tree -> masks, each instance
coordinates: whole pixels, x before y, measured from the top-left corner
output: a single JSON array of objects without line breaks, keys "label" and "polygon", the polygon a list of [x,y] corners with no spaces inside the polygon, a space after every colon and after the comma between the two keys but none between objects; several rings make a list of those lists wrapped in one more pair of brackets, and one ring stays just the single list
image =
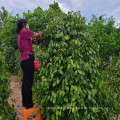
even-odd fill
[{"label": "tree", "polygon": [[[4,22],[5,22],[5,18],[9,17],[8,16],[8,11],[3,7],[1,7],[0,14],[0,32],[3,30]],[[0,40],[0,47],[2,46],[3,42],[4,41]],[[0,33],[0,38],[1,38],[1,34]],[[1,49],[2,48],[0,48],[0,49]]]},{"label": "tree", "polygon": [[2,28],[5,21],[5,18],[7,18],[9,14],[8,15],[8,11],[5,9],[4,5],[2,8],[1,6],[0,15],[0,25]]},{"label": "tree", "polygon": [[99,54],[100,54],[102,60],[104,61],[108,61],[109,57],[110,56],[114,55],[118,55],[118,52],[116,52],[119,48],[119,44],[116,44],[118,40],[118,39],[115,38],[116,34],[115,35],[116,28],[114,26],[115,21],[113,17],[112,16],[108,18],[104,18],[106,17],[103,15],[102,15],[98,17],[94,15],[93,16],[93,17],[89,23],[88,22],[88,26],[87,26],[89,31],[94,34],[95,41],[99,44],[100,48]]}]

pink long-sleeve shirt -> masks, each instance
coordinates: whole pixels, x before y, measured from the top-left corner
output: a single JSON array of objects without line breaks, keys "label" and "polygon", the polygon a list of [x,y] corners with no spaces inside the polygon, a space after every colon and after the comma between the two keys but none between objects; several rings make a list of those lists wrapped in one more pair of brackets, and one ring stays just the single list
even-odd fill
[{"label": "pink long-sleeve shirt", "polygon": [[20,58],[20,62],[21,61],[25,60],[29,58],[29,54],[32,55],[34,55],[32,48],[32,42],[31,37],[33,36],[34,32],[27,30],[21,30],[21,31],[18,36],[18,47],[21,54]]}]

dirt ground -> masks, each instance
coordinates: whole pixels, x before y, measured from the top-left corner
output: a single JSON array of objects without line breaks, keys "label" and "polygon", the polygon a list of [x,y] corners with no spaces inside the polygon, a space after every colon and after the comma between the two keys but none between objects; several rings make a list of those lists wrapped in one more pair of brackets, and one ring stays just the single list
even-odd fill
[{"label": "dirt ground", "polygon": [[10,87],[12,91],[9,97],[8,101],[10,105],[14,105],[15,110],[16,114],[16,119],[19,120],[23,120],[23,111],[22,102],[21,87],[21,81],[19,77],[17,76],[11,76],[11,86]]},{"label": "dirt ground", "polygon": [[[17,76],[11,76],[11,83],[10,88],[12,91],[10,95],[9,96],[8,101],[10,105],[14,105],[14,107],[16,114],[16,120],[23,120],[23,112],[24,108],[22,106],[22,96],[21,91],[22,83],[19,77]],[[29,115],[28,120],[33,120],[37,117],[35,115],[33,116],[34,115]]]}]

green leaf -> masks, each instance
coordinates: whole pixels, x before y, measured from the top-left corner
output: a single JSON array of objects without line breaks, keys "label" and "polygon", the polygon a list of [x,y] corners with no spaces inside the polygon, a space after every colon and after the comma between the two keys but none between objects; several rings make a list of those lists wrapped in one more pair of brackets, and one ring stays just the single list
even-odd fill
[{"label": "green leaf", "polygon": [[72,108],[72,113],[76,112],[75,111],[75,108]]},{"label": "green leaf", "polygon": [[56,80],[53,84],[53,87],[56,86]]},{"label": "green leaf", "polygon": [[90,83],[90,87],[93,88],[93,84]]},{"label": "green leaf", "polygon": [[90,54],[92,54],[92,51],[89,51]]},{"label": "green leaf", "polygon": [[67,104],[68,101],[68,98],[66,97],[65,96],[64,100]]},{"label": "green leaf", "polygon": [[59,116],[61,116],[61,112],[62,113],[60,109],[59,114]]},{"label": "green leaf", "polygon": [[69,35],[65,35],[64,38],[65,40],[69,40],[70,39]]},{"label": "green leaf", "polygon": [[78,91],[78,87],[76,85],[74,88],[76,92]]},{"label": "green leaf", "polygon": [[72,30],[70,34],[73,35],[77,35],[77,31],[75,30],[73,30],[73,32]]},{"label": "green leaf", "polygon": [[88,114],[87,119],[89,120],[90,118],[90,114]]},{"label": "green leaf", "polygon": [[76,76],[78,72],[78,71],[76,69],[75,74]]},{"label": "green leaf", "polygon": [[63,74],[62,70],[59,70],[59,73],[62,74]]},{"label": "green leaf", "polygon": [[52,72],[51,77],[53,80],[54,75]]},{"label": "green leaf", "polygon": [[65,95],[65,92],[64,91],[60,91],[60,95],[63,96]]},{"label": "green leaf", "polygon": [[78,73],[82,75],[82,71],[80,70],[78,70]]},{"label": "green leaf", "polygon": [[54,105],[56,101],[54,97],[53,100]]},{"label": "green leaf", "polygon": [[68,64],[67,68],[70,69],[71,64]]},{"label": "green leaf", "polygon": [[62,38],[63,36],[63,32],[59,32],[61,33],[56,34],[56,38]]},{"label": "green leaf", "polygon": [[91,99],[91,95],[89,93],[88,98],[90,101]]},{"label": "green leaf", "polygon": [[68,92],[69,91],[69,87],[67,86],[65,86],[65,88]]},{"label": "green leaf", "polygon": [[58,83],[59,85],[60,81],[57,77],[57,85]]}]

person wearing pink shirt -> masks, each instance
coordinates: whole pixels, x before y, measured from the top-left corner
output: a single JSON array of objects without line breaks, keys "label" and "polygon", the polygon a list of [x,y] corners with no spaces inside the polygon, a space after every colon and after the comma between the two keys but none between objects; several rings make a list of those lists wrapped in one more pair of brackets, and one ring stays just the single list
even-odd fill
[{"label": "person wearing pink shirt", "polygon": [[22,89],[22,101],[23,107],[25,107],[27,109],[32,108],[36,108],[38,107],[38,103],[34,104],[32,98],[32,88],[34,76],[34,53],[32,49],[32,39],[30,38],[39,36],[39,33],[33,32],[29,30],[29,26],[27,20],[23,19],[19,19],[17,23],[17,27],[16,31],[18,34],[18,48],[21,54],[20,59],[20,64],[23,71]]}]

